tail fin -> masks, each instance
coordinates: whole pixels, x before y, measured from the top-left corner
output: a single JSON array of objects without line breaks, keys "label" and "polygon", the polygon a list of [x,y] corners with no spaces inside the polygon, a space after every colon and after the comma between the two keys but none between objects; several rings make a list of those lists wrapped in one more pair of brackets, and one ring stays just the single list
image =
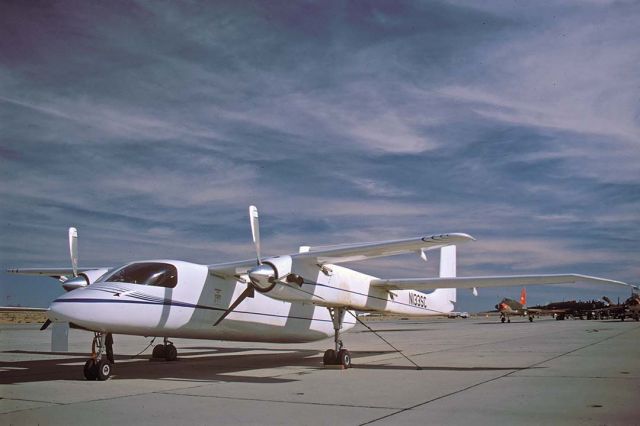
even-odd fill
[{"label": "tail fin", "polygon": [[526,288],[523,287],[521,291],[520,300],[520,304],[524,306],[526,306]]},{"label": "tail fin", "polygon": [[[440,269],[439,276],[445,278],[456,277],[456,246],[453,245],[440,248]],[[447,288],[445,289],[436,289],[430,296],[435,299],[441,299],[446,304],[452,305],[450,310],[454,309],[452,303],[456,302],[456,288]]]}]

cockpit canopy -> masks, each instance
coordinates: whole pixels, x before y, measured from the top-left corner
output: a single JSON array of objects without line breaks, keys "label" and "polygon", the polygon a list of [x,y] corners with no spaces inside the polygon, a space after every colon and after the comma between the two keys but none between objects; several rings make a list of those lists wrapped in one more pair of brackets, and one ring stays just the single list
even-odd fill
[{"label": "cockpit canopy", "polygon": [[156,286],[170,288],[174,288],[177,283],[177,268],[171,264],[159,262],[140,262],[127,265],[103,276],[96,282],[123,282],[144,285]]}]

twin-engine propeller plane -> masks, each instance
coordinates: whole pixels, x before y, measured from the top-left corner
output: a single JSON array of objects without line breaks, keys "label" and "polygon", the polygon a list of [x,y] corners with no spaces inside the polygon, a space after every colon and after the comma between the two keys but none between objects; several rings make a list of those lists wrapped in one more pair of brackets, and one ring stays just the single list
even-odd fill
[{"label": "twin-engine propeller plane", "polygon": [[[351,355],[341,342],[341,333],[357,323],[352,310],[412,316],[441,315],[453,311],[457,288],[487,287],[530,284],[570,283],[580,281],[626,285],[622,282],[574,274],[477,277],[456,278],[456,245],[475,240],[465,233],[452,233],[389,241],[316,247],[301,247],[297,254],[262,256],[257,207],[250,206],[250,221],[257,259],[208,265],[172,260],[137,261],[115,268],[78,268],[77,230],[69,228],[71,268],[45,269],[41,268],[13,269],[8,272],[51,276],[59,279],[67,292],[51,303],[43,330],[51,321],[68,322],[73,326],[94,332],[91,358],[85,363],[84,374],[88,380],[105,380],[111,375],[113,365],[112,334],[122,334],[163,337],[165,342],[153,348],[153,358],[177,359],[177,351],[168,337],[242,341],[281,342],[305,342],[334,337],[334,347],[326,350],[323,359],[325,365],[351,366]],[[343,263],[415,252],[426,260],[426,251],[441,249],[439,278],[381,279],[339,266]],[[435,290],[427,295],[417,290]]]}]

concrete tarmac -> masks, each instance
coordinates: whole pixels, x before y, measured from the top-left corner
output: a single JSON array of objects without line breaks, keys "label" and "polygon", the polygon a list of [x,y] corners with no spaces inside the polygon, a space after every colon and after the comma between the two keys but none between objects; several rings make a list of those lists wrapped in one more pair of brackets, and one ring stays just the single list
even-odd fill
[{"label": "concrete tarmac", "polygon": [[422,424],[451,425],[517,424],[626,425],[640,424],[640,323],[633,321],[558,321],[543,319],[530,323],[522,318],[503,325],[494,318],[469,319],[372,322],[367,323],[421,367],[421,371],[376,336],[361,326],[344,335],[345,346],[352,352],[354,368],[346,370],[324,369],[321,364],[322,352],[333,344],[331,340],[305,344],[262,344],[174,339],[180,358],[174,362],[149,361],[151,347],[138,357],[133,357],[150,343],[150,338],[114,335],[116,362],[113,378],[105,382],[84,381],[82,369],[89,352],[93,334],[71,329],[68,353],[50,353],[50,331],[41,332],[36,325],[0,325],[0,423],[4,425],[110,425],[114,424],[267,425],[365,425],[413,425]]}]

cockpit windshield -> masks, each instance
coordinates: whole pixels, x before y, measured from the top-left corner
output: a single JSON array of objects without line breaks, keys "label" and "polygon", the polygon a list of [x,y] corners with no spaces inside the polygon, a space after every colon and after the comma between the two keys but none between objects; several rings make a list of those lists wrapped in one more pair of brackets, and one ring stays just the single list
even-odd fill
[{"label": "cockpit windshield", "polygon": [[125,266],[115,271],[100,278],[99,282],[122,282],[145,285],[173,288],[177,285],[177,268],[171,264],[155,262],[144,262],[142,263],[136,263]]}]

